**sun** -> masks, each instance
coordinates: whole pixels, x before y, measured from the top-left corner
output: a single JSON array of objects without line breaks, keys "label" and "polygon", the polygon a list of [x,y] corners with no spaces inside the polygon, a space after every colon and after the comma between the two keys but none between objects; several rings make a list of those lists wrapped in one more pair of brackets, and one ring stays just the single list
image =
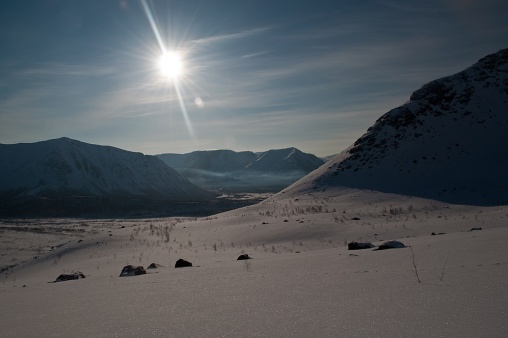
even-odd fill
[{"label": "sun", "polygon": [[182,76],[184,71],[184,67],[183,63],[182,56],[179,52],[175,51],[167,52],[160,56],[158,63],[159,69],[162,75],[172,80],[176,80]]}]

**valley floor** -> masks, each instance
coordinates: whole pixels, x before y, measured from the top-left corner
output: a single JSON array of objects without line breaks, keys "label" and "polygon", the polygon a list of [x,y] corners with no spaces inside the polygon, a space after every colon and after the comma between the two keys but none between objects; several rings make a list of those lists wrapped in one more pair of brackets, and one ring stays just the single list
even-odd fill
[{"label": "valley floor", "polygon": [[[380,336],[505,337],[508,333],[508,249],[505,242],[508,237],[508,207],[477,207],[449,205],[433,201],[390,195],[352,191],[345,194],[279,198],[269,198],[260,204],[205,218],[169,218],[134,220],[86,220],[62,219],[1,223],[1,266],[17,265],[2,272],[0,288],[0,324],[3,337],[75,336],[80,337],[154,336],[177,337],[299,337]],[[407,248],[377,251],[369,250],[348,251],[346,243],[353,241],[368,241],[378,245],[387,240],[400,240]],[[165,266],[136,277],[119,277],[122,267],[128,264],[148,266],[152,261]],[[59,274],[80,270],[87,278],[67,282],[51,283]],[[194,263],[192,268],[174,269],[174,263],[179,257]],[[19,227],[39,227],[40,232],[15,230]],[[235,260],[242,252],[254,258],[246,261]]]}]

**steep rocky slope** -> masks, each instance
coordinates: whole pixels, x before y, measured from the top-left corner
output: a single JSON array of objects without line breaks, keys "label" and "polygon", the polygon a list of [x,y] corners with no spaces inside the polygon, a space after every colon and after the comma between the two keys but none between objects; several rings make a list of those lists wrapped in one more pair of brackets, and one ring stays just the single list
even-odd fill
[{"label": "steep rocky slope", "polygon": [[474,65],[454,75],[432,81],[413,93],[407,103],[390,111],[379,118],[373,126],[351,146],[314,173],[291,186],[290,191],[303,191],[342,186],[424,197],[456,203],[491,205],[508,203],[508,88],[508,48],[481,59]]}]

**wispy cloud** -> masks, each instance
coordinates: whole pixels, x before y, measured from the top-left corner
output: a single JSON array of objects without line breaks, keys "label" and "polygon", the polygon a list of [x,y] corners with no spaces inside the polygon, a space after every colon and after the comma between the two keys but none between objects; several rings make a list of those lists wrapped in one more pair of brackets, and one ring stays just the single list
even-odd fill
[{"label": "wispy cloud", "polygon": [[259,27],[234,33],[215,35],[199,39],[192,40],[187,43],[189,47],[198,46],[205,46],[218,44],[232,41],[249,37],[260,34],[265,33],[272,29],[272,27]]},{"label": "wispy cloud", "polygon": [[[223,13],[209,11],[199,14],[192,5],[181,6],[182,14],[190,8],[192,24],[178,26],[187,19],[181,16],[167,24],[159,17],[166,38],[174,39],[185,55],[186,72],[180,82],[182,98],[195,132],[195,138],[190,138],[173,85],[159,78],[154,60],[161,51],[142,12],[142,27],[126,18],[124,30],[112,30],[82,42],[93,49],[105,35],[106,54],[97,51],[79,50],[73,55],[66,44],[60,46],[61,58],[33,58],[29,64],[13,58],[0,57],[0,121],[2,141],[17,134],[43,139],[46,135],[57,136],[64,129],[69,137],[143,151],[143,144],[152,152],[231,147],[262,150],[293,145],[308,151],[326,154],[337,152],[348,146],[384,113],[406,101],[412,92],[428,81],[460,71],[488,53],[504,47],[508,30],[503,20],[506,6],[497,0],[487,2],[451,0],[424,2],[385,0],[376,0],[359,3],[328,2],[314,6],[294,3],[286,16],[265,15],[254,18],[263,11],[253,3],[259,14],[238,11],[239,16],[226,20],[212,21],[223,17]],[[213,28],[200,26],[200,20],[217,23]],[[58,45],[61,40],[54,38],[51,44]],[[124,42],[111,45],[112,40]],[[476,15],[481,18],[471,24]],[[277,4],[274,9],[284,10]]]},{"label": "wispy cloud", "polygon": [[111,75],[118,71],[111,65],[106,66],[92,65],[84,65],[60,63],[46,63],[38,65],[38,67],[27,68],[18,73],[18,75],[23,77],[42,76],[58,76],[81,77],[89,77]]},{"label": "wispy cloud", "polygon": [[244,58],[250,58],[259,56],[264,55],[268,53],[267,51],[261,51],[263,52],[259,52],[243,55],[240,57]]}]

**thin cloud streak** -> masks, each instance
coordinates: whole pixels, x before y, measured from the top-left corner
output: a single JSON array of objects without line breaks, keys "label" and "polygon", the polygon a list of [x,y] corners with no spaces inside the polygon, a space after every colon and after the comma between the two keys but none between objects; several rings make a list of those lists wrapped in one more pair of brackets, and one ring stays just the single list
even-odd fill
[{"label": "thin cloud streak", "polygon": [[70,64],[58,63],[49,63],[47,64],[42,64],[36,68],[30,68],[22,70],[18,75],[22,77],[43,76],[53,77],[51,76],[86,77],[103,76],[112,75],[119,71],[110,66],[102,67],[83,65]]},{"label": "thin cloud streak", "polygon": [[251,58],[256,57],[267,54],[269,52],[265,51],[261,51],[263,52],[258,52],[250,54],[242,55],[241,58]]},{"label": "thin cloud streak", "polygon": [[188,47],[193,47],[214,45],[227,42],[230,42],[234,40],[243,39],[256,35],[268,32],[273,28],[271,27],[259,27],[235,33],[216,35],[194,40],[187,42]]}]

